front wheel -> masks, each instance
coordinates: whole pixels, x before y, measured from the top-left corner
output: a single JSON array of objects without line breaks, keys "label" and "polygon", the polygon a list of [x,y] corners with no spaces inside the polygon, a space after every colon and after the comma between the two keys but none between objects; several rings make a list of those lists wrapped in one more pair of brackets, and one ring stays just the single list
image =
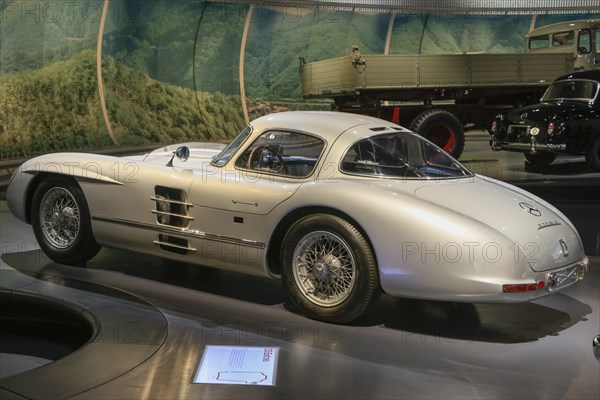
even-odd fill
[{"label": "front wheel", "polygon": [[339,217],[323,214],[318,214],[305,217],[296,222],[288,231],[283,242],[281,257],[283,268],[283,283],[292,302],[307,316],[319,320],[336,323],[348,323],[358,318],[365,313],[378,296],[380,292],[378,270],[371,248],[362,234],[350,223]]},{"label": "front wheel", "polygon": [[37,187],[33,195],[32,210],[32,224],[35,236],[43,252],[52,260],[66,265],[82,265],[99,252],[100,247],[96,242],[92,234],[89,210],[83,193],[76,183],[61,177],[54,177],[45,180]]}]

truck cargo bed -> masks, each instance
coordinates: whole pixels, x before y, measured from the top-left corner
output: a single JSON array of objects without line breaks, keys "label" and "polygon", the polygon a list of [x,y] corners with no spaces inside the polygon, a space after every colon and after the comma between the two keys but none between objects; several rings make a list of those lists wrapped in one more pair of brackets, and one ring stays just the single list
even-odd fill
[{"label": "truck cargo bed", "polygon": [[416,89],[462,89],[491,87],[546,86],[557,77],[573,71],[575,58],[570,54],[449,54],[447,55],[367,55],[359,62],[352,62],[357,59],[350,56],[301,64],[302,88],[302,96],[306,98],[332,98],[370,91],[410,91]]}]

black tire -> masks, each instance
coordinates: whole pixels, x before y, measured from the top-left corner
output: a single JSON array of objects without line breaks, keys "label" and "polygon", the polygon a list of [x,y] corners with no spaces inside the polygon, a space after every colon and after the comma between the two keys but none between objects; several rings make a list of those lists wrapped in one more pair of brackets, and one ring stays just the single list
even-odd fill
[{"label": "black tire", "polygon": [[34,233],[42,251],[52,260],[62,264],[82,266],[90,259],[96,255],[100,249],[92,234],[89,209],[83,193],[76,183],[66,178],[60,177],[51,177],[41,182],[34,192],[32,202],[32,225]]},{"label": "black tire", "polygon": [[600,171],[600,136],[597,136],[591,143],[586,150],[585,156],[586,162],[591,169],[595,171]]},{"label": "black tire", "polygon": [[368,242],[354,226],[342,218],[326,214],[316,214],[302,218],[292,225],[284,237],[281,253],[284,286],[291,301],[307,316],[314,319],[335,323],[349,323],[367,312],[380,294],[379,277],[376,261]]},{"label": "black tire", "polygon": [[546,167],[550,165],[556,158],[556,154],[550,153],[535,153],[537,154],[523,153],[526,159],[531,165],[539,167]]},{"label": "black tire", "polygon": [[417,116],[410,126],[409,129],[426,138],[447,152],[454,158],[458,159],[463,152],[465,141],[464,129],[459,119],[454,115],[449,112],[439,109],[432,109],[424,112]]}]

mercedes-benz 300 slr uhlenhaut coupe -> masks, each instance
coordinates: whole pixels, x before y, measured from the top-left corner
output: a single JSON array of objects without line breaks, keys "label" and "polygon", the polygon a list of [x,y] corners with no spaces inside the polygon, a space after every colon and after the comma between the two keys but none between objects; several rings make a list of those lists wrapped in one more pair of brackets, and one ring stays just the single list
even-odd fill
[{"label": "mercedes-benz 300 slr uhlenhaut coupe", "polygon": [[524,302],[555,292],[581,279],[590,265],[576,229],[566,217],[544,200],[500,181],[475,175],[431,142],[393,123],[365,116],[331,112],[288,112],[264,116],[253,121],[227,146],[200,143],[165,147],[142,156],[119,157],[72,153],[48,154],[25,162],[12,177],[6,196],[11,211],[20,219],[31,223],[41,249],[56,263],[83,265],[103,246],[129,249],[170,259],[282,280],[291,301],[306,315],[321,320],[346,324],[364,314],[382,291],[393,296],[467,302]]}]

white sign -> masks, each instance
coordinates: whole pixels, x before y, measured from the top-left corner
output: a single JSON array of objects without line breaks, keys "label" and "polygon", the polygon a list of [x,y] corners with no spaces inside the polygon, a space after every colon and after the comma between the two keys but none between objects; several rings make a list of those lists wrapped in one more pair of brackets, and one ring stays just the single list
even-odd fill
[{"label": "white sign", "polygon": [[279,347],[250,347],[228,346],[218,346],[208,345],[206,347],[198,369],[192,383],[231,384],[246,385],[267,385],[271,386],[275,385],[276,369]]}]

